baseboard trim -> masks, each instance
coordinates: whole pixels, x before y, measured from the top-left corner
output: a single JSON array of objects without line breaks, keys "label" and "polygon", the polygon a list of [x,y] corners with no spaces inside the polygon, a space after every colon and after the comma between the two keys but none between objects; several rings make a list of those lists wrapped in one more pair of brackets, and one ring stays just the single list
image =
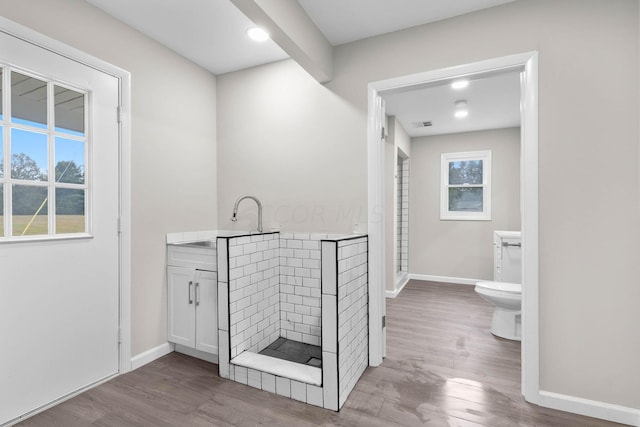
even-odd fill
[{"label": "baseboard trim", "polygon": [[153,361],[174,351],[174,347],[171,343],[167,342],[137,355],[131,358],[131,370],[137,369]]},{"label": "baseboard trim", "polygon": [[473,285],[480,281],[483,281],[483,279],[475,279],[452,277],[431,275],[417,274],[411,273],[408,275],[409,279],[438,282],[458,284]]},{"label": "baseboard trim", "polygon": [[399,283],[399,285],[394,291],[386,290],[385,294],[386,298],[396,298],[398,294],[399,294],[406,285],[410,279],[409,274],[406,274],[403,278]]},{"label": "baseboard trim", "polygon": [[[209,353],[180,345],[175,343],[174,351],[180,353],[185,354],[189,356],[217,364],[219,363],[218,355],[216,354]],[[217,348],[214,350],[217,351]]]},{"label": "baseboard trim", "polygon": [[630,408],[612,404],[545,391],[539,391],[540,399],[539,405],[545,407],[573,413],[614,422],[626,424],[633,426],[640,426],[640,409]]}]

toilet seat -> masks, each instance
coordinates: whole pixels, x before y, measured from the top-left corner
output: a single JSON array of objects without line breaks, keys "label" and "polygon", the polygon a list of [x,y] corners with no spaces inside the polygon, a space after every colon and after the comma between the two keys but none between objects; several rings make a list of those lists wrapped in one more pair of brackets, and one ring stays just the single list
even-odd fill
[{"label": "toilet seat", "polygon": [[492,291],[497,291],[510,294],[522,294],[522,289],[521,284],[502,282],[483,281],[476,283],[476,287]]}]

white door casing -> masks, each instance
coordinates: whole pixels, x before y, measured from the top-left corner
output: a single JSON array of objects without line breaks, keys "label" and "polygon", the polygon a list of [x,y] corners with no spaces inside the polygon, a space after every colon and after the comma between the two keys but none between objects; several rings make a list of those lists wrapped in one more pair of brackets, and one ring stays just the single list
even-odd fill
[{"label": "white door casing", "polygon": [[[0,362],[0,425],[37,411],[130,368],[129,318],[130,224],[129,181],[129,130],[128,126],[129,78],[128,73],[5,19],[0,17],[0,61],[88,91],[91,148],[89,152],[90,182],[91,238],[0,243],[0,334],[3,338]],[[127,109],[121,116],[128,124],[118,124],[118,106],[123,100]]]},{"label": "white door casing", "polygon": [[509,69],[522,71],[521,126],[521,213],[523,272],[523,292],[522,325],[523,329],[522,352],[522,392],[526,400],[532,403],[540,403],[539,376],[538,267],[538,92],[538,52],[528,52],[442,69],[435,70],[368,83],[368,227],[370,238],[369,254],[370,328],[370,366],[376,366],[381,363],[385,351],[383,330],[377,320],[384,312],[384,230],[384,209],[379,206],[384,200],[384,146],[380,142],[381,123],[380,118],[382,94],[419,85],[476,74]]}]

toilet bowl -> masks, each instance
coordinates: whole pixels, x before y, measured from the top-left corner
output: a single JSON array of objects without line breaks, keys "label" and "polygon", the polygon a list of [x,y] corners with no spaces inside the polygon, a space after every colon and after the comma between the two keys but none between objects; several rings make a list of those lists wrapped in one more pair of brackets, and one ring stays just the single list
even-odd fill
[{"label": "toilet bowl", "polygon": [[522,289],[521,284],[502,282],[481,281],[476,283],[475,290],[479,295],[487,301],[495,305],[490,330],[492,334],[502,338],[521,341],[521,303]]}]

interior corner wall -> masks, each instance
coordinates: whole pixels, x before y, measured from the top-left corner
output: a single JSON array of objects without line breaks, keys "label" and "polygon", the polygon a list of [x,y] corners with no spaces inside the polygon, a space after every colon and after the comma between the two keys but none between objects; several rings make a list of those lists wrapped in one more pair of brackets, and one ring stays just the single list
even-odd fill
[{"label": "interior corner wall", "polygon": [[[371,82],[529,51],[539,51],[539,245],[540,381],[541,390],[633,408],[640,408],[640,337],[637,333],[640,266],[640,223],[638,54],[638,2],[634,0],[519,0],[504,5],[335,47],[334,79],[325,85],[318,84],[292,61],[284,61],[218,77],[218,141],[220,162],[218,179],[220,228],[226,228],[234,199],[244,193],[255,194],[267,204],[266,223],[294,229],[350,231],[354,222],[367,223],[367,85]],[[255,215],[250,206],[240,215],[242,228],[255,226]]]},{"label": "interior corner wall", "polygon": [[214,229],[217,223],[216,146],[216,77],[82,0],[3,0],[0,14],[9,19],[126,70],[131,73],[131,87],[132,239],[131,316],[132,356],[166,343],[166,283],[165,279],[166,233]]},{"label": "interior corner wall", "polygon": [[[520,127],[414,138],[411,142],[410,211],[409,219],[410,225],[409,253],[410,273],[417,274],[472,279],[493,280],[493,230],[520,231]],[[490,221],[464,221],[440,220],[440,209],[441,153],[447,153],[480,150],[492,150],[491,190],[492,194],[491,207],[492,213]]]}]

